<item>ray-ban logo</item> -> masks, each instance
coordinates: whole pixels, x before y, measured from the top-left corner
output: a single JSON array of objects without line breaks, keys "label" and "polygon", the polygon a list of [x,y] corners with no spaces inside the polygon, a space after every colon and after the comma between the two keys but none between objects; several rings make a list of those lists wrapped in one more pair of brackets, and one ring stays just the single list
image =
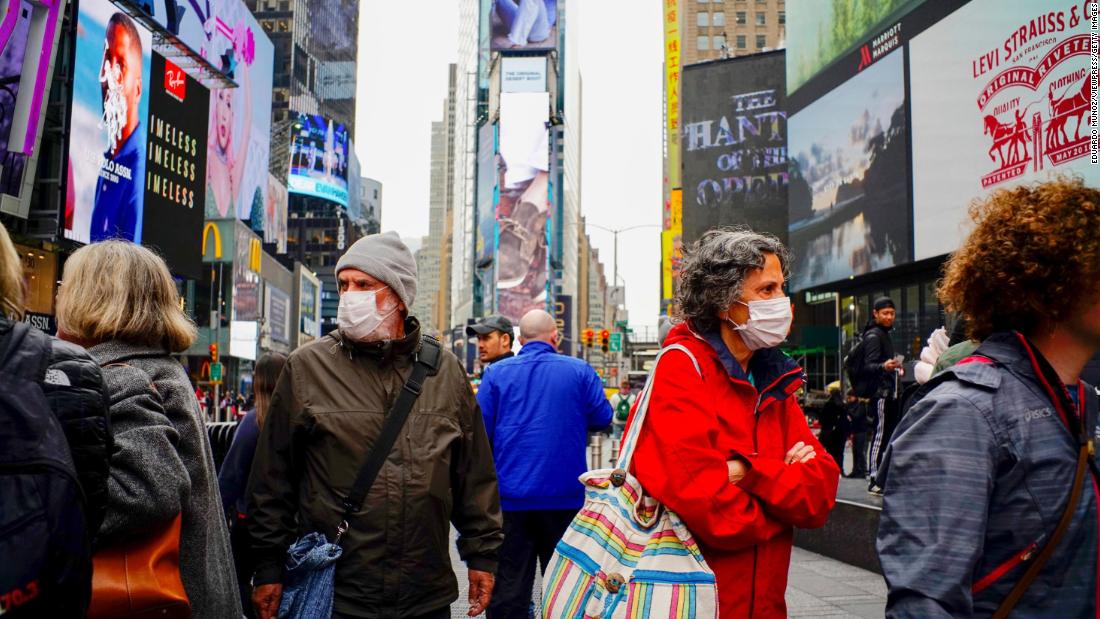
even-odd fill
[{"label": "ray-ban logo", "polygon": [[169,60],[165,59],[164,85],[166,93],[180,102],[184,102],[186,89],[186,76],[183,71]]}]

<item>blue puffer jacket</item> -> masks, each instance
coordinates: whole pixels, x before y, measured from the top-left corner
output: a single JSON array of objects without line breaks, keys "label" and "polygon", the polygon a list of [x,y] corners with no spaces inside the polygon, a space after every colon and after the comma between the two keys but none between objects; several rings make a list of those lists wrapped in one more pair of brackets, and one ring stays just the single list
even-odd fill
[{"label": "blue puffer jacket", "polygon": [[611,423],[612,411],[599,377],[590,365],[579,359],[559,354],[547,343],[536,341],[526,344],[516,357],[498,362],[486,369],[477,396],[493,451],[499,482],[502,510],[507,511],[579,509],[584,501],[584,486],[577,481],[578,476],[586,471],[585,446],[588,431],[602,430]]},{"label": "blue puffer jacket", "polygon": [[[1077,454],[1074,406],[1051,367],[1022,335],[998,332],[985,341],[976,354],[990,361],[959,364],[922,390],[902,420],[884,457],[885,495],[878,536],[878,552],[889,589],[888,618],[987,617],[993,613],[1056,528],[1070,495]],[[1015,608],[1013,617],[1097,617],[1098,487],[1092,462],[1074,518],[1057,549]],[[1076,399],[1084,403],[1088,435],[1100,433],[1097,423],[1097,392],[1082,382],[1074,387]]]}]

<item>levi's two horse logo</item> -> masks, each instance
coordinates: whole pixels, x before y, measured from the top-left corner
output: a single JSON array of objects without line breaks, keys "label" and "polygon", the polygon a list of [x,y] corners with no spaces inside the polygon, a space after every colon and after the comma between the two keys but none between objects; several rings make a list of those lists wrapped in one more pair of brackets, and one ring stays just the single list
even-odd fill
[{"label": "levi's two horse logo", "polygon": [[1023,24],[1003,44],[971,60],[975,86],[982,86],[975,101],[983,117],[983,135],[987,136],[991,144],[987,152],[993,169],[980,177],[983,189],[1009,181],[1026,173],[1029,167],[1036,173],[1048,166],[1058,166],[1089,155],[1090,118],[1089,37],[1088,33],[1072,33],[1087,29],[1088,21],[1075,6],[1074,10],[1045,15]]}]

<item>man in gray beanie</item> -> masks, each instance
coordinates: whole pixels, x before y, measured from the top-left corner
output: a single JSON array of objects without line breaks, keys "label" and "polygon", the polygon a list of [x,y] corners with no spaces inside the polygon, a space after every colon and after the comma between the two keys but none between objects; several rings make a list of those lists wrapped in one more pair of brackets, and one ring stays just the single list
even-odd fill
[{"label": "man in gray beanie", "polygon": [[[417,272],[413,255],[394,232],[360,238],[336,264],[339,291],[338,330],[293,352],[284,367],[263,425],[250,478],[249,531],[257,561],[252,600],[261,619],[277,617],[289,547],[301,535],[317,531],[334,541],[344,514],[344,503],[372,446],[378,441],[387,412],[405,387],[422,344],[420,323],[408,313],[416,294]],[[392,616],[423,618],[450,618],[450,607],[459,593],[449,557],[450,524],[459,531],[458,550],[469,571],[470,617],[485,611],[492,596],[498,551],[503,541],[501,508],[492,453],[480,411],[458,358],[445,350],[438,371],[427,377],[396,443],[358,511],[348,518],[335,575],[333,618]]]}]

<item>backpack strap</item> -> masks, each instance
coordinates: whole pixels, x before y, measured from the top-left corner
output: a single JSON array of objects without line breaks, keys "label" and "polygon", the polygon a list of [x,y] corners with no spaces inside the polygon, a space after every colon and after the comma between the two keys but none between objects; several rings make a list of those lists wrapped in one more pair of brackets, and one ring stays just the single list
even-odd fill
[{"label": "backpack strap", "polygon": [[427,377],[437,374],[442,360],[442,344],[430,336],[422,336],[421,342],[415,356],[412,372],[394,402],[379,435],[367,456],[349,493],[342,503],[344,510],[342,520],[337,529],[337,534],[333,543],[338,545],[342,537],[348,531],[350,518],[361,508],[368,492],[381,470],[403,428],[414,404],[420,395]]}]

